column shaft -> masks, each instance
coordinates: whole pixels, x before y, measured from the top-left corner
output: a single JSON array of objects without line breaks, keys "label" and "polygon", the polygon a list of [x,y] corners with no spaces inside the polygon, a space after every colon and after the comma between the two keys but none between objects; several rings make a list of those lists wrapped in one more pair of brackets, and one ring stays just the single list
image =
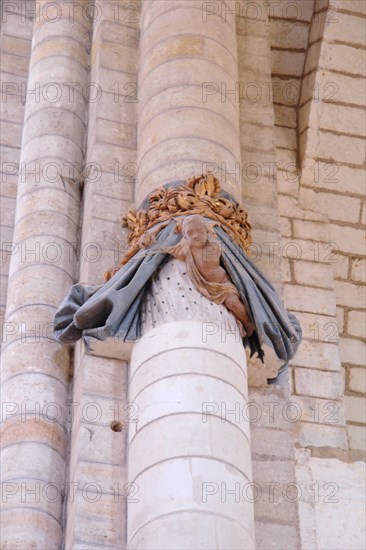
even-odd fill
[{"label": "column shaft", "polygon": [[131,363],[129,400],[138,412],[138,423],[130,428],[129,461],[129,478],[135,499],[129,498],[128,519],[128,541],[130,549],[210,549],[214,548],[253,549],[253,512],[250,500],[251,460],[249,436],[249,423],[246,417],[247,389],[245,354],[238,334],[219,334],[204,337],[205,324],[193,321],[170,322],[149,331],[134,348]]},{"label": "column shaft", "polygon": [[68,436],[68,387],[70,375],[69,351],[52,340],[53,315],[74,280],[77,263],[75,253],[79,221],[80,194],[79,181],[83,166],[86,102],[82,92],[87,81],[90,28],[91,24],[83,10],[85,2],[75,2],[72,13],[63,1],[53,2],[51,7],[45,0],[37,2],[26,105],[14,234],[14,253],[10,266],[2,371],[2,402],[11,403],[4,427],[2,443],[2,476],[6,487],[14,489],[4,505],[3,548],[60,548],[62,544],[62,505],[65,488],[66,453]]},{"label": "column shaft", "polygon": [[138,154],[139,179],[136,191],[137,202],[141,201],[147,193],[160,185],[205,172],[209,168],[219,176],[225,189],[240,198],[239,100],[238,96],[237,51],[234,2],[226,2],[229,12],[210,14],[206,13],[203,6],[195,1],[185,0],[172,3],[168,1],[143,2],[140,45]]}]

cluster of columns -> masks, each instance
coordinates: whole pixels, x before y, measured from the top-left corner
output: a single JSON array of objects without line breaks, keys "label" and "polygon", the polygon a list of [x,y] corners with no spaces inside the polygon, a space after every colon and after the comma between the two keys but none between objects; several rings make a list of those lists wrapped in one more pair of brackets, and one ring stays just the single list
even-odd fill
[{"label": "cluster of columns", "polygon": [[[5,505],[6,523],[5,548],[61,548],[64,527],[62,501],[53,494],[39,500],[23,499],[19,488],[58,490],[66,484],[68,431],[67,409],[70,369],[69,351],[47,338],[29,333],[28,328],[51,326],[55,310],[77,276],[77,265],[70,258],[69,247],[77,242],[81,196],[78,182],[70,178],[70,164],[83,165],[87,104],[76,88],[73,102],[65,93],[55,104],[29,95],[26,108],[21,161],[26,167],[39,163],[41,178],[29,173],[19,179],[14,241],[41,251],[39,255],[14,255],[11,262],[6,322],[19,327],[5,344],[2,369],[3,401],[15,405],[5,427],[2,461],[3,480],[14,493]],[[138,404],[140,415],[136,430],[129,433],[129,480],[139,487],[139,502],[128,504],[128,547],[132,549],[165,548],[254,548],[253,509],[249,499],[227,498],[229,490],[242,491],[251,481],[249,425],[238,413],[247,402],[246,362],[242,344],[220,333],[211,341],[203,342],[201,323],[171,322],[152,330],[135,346],[130,367],[130,400]],[[139,81],[138,160],[139,174],[134,196],[137,204],[155,187],[211,169],[221,178],[224,189],[240,200],[241,186],[236,165],[240,164],[239,105],[234,95],[225,95],[225,90],[234,90],[238,81],[238,68],[234,1],[227,0],[228,10],[223,13],[207,13],[196,0],[142,1]],[[75,74],[82,90],[87,81],[91,23],[85,15],[83,0],[74,4],[72,24],[68,16],[50,24],[40,18],[35,25],[28,86],[75,82]],[[60,259],[50,262],[41,255],[50,242],[57,243],[66,250]],[[15,408],[19,406],[42,412],[37,416]],[[58,416],[52,424],[42,413],[46,406],[46,414]],[[227,417],[227,410],[236,410],[234,416]]]},{"label": "cluster of columns", "polygon": [[[28,90],[24,122],[14,233],[14,251],[10,266],[1,373],[3,411],[1,469],[3,491],[2,530],[2,549],[37,548],[57,549],[62,547],[63,527],[63,503],[66,484],[68,434],[68,410],[70,371],[70,351],[52,340],[52,329],[54,313],[78,274],[74,254],[78,236],[81,196],[79,185],[70,174],[70,166],[83,167],[87,104],[80,91],[88,80],[88,58],[91,22],[83,14],[84,0],[75,4],[71,22],[69,12],[60,1],[61,16],[50,22],[52,15],[47,0],[38,0],[29,70]],[[66,83],[78,83],[71,101]]]}]

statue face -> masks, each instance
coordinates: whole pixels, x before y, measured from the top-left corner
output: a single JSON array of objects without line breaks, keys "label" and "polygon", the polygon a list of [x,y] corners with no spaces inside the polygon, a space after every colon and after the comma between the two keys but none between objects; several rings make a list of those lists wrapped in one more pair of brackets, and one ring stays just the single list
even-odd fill
[{"label": "statue face", "polygon": [[207,228],[205,222],[198,216],[192,216],[184,220],[182,230],[183,230],[183,234],[187,241],[189,246],[196,247],[201,247],[205,245],[207,241]]}]

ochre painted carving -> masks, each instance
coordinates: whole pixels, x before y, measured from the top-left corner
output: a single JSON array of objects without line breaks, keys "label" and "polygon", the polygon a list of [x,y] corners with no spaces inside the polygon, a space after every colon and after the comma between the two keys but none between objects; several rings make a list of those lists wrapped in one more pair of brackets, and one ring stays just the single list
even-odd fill
[{"label": "ochre painted carving", "polygon": [[215,223],[209,225],[201,215],[190,215],[184,219],[181,225],[182,239],[178,244],[173,247],[163,249],[175,258],[185,262],[188,274],[192,282],[200,293],[213,302],[225,305],[241,323],[246,331],[241,334],[249,336],[255,331],[253,324],[235,286],[224,269],[220,264],[221,252],[221,245],[218,240],[216,233],[212,230]]},{"label": "ochre painted carving", "polygon": [[189,178],[186,183],[177,187],[162,187],[154,191],[149,195],[147,208],[138,210],[131,209],[122,219],[122,226],[128,228],[129,232],[128,238],[129,248],[117,268],[110,270],[106,274],[107,281],[142,248],[150,245],[154,239],[154,232],[148,231],[158,224],[157,233],[163,227],[160,223],[169,221],[180,216],[188,216],[192,214],[202,215],[219,223],[232,240],[236,243],[248,254],[251,243],[251,226],[247,218],[247,214],[243,208],[233,200],[222,195],[220,182],[210,173]]},{"label": "ochre painted carving", "polygon": [[220,183],[211,173],[191,178],[185,183],[173,182],[151,193],[138,211],[130,211],[124,219],[124,224],[129,228],[129,249],[117,268],[107,273],[107,281],[102,285],[96,286],[77,284],[73,286],[55,316],[55,336],[58,341],[69,344],[83,337],[87,347],[93,338],[104,340],[110,337],[117,337],[122,340],[133,341],[141,337],[142,329],[141,310],[152,279],[170,255],[184,262],[191,280],[201,294],[213,302],[225,305],[243,326],[243,342],[252,356],[256,353],[262,361],[268,349],[272,350],[285,367],[296,352],[301,340],[301,327],[297,317],[286,311],[276,290],[265,275],[249,258],[248,249],[251,243],[249,222],[245,211],[226,193],[220,190]]}]

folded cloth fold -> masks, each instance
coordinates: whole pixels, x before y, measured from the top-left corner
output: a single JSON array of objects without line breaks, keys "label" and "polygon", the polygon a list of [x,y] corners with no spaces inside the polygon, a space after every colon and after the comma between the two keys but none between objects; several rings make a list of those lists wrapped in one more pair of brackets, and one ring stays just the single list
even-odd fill
[{"label": "folded cloth fold", "polygon": [[[151,278],[169,255],[160,249],[176,245],[182,238],[181,234],[175,232],[176,220],[172,221],[157,234],[155,245],[146,250],[141,250],[106,283],[99,286],[77,284],[72,287],[56,313],[54,323],[54,334],[57,341],[64,344],[70,344],[83,337],[88,348],[90,343],[90,338],[104,340],[110,337],[117,337],[127,341],[137,341],[141,336],[141,306]],[[301,328],[297,318],[287,312],[273,286],[259,268],[252,262],[241,248],[231,240],[227,233],[221,227],[215,226],[215,231],[222,247],[221,261],[237,290],[255,325],[256,329],[252,335],[243,339],[244,345],[250,348],[250,355],[257,354],[263,363],[264,352],[262,348],[265,344],[273,349],[277,357],[286,364],[295,354],[301,340]]]}]

